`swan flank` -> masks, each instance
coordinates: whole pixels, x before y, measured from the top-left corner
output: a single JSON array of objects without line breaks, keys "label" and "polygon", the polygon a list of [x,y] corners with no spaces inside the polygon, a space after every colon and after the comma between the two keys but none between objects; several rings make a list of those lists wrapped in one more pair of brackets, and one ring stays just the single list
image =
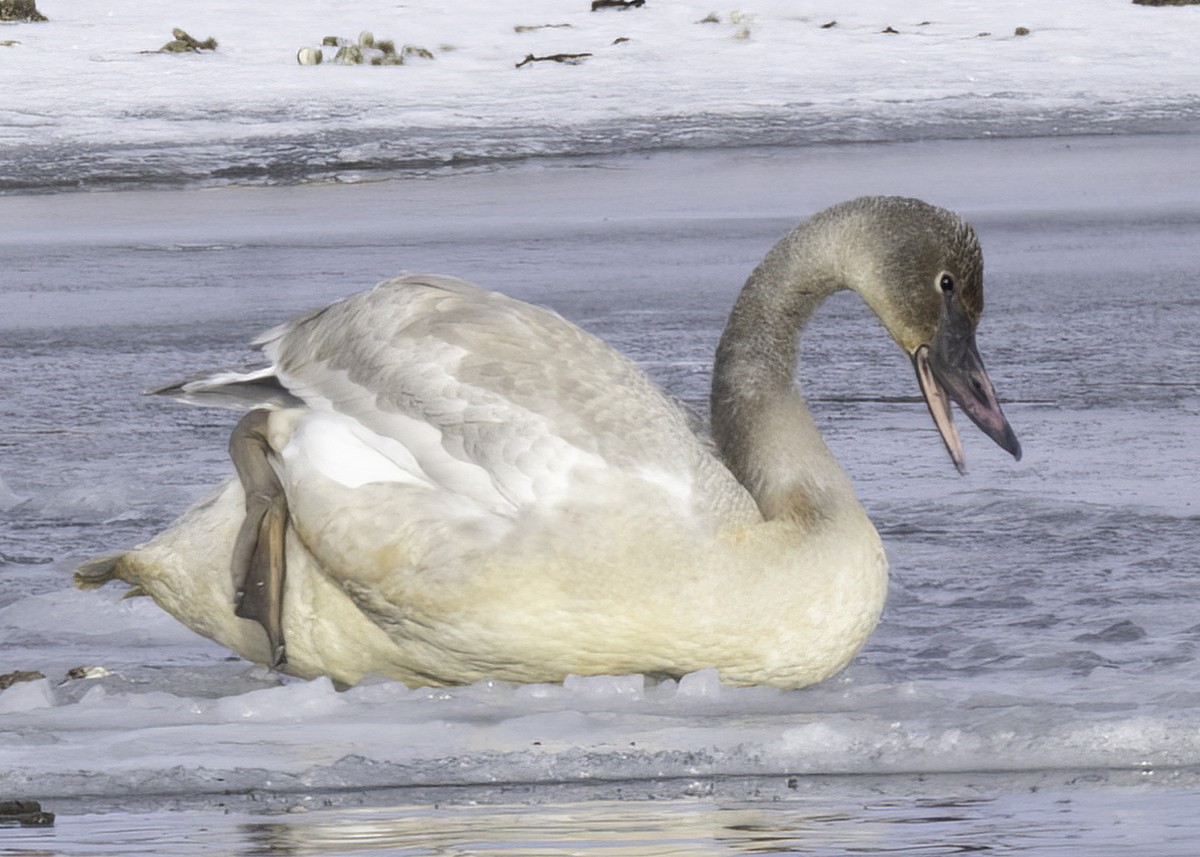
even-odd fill
[{"label": "swan flank", "polygon": [[195,378],[160,391],[194,402],[251,405],[229,442],[238,475],[152,540],[128,552],[89,561],[75,573],[81,588],[123,579],[193,629],[248,658],[305,678],[326,675],[347,686],[374,672],[414,685],[461,684],[488,678],[516,682],[557,682],[571,674],[681,675],[714,666],[725,683],[797,688],[823,680],[844,668],[877,624],[886,595],[887,564],[880,540],[794,385],[799,333],[822,300],[843,287],[857,291],[912,360],[926,401],[954,463],[961,471],[964,451],[949,414],[951,398],[977,426],[1018,459],[1021,452],[975,348],[974,333],[983,307],[981,250],[972,228],[952,213],[913,199],[870,197],[839,204],[812,217],[781,240],[753,272],[739,295],[717,349],[712,383],[712,443],[694,433],[688,415],[631,361],[554,313],[445,276],[403,276],[277,327],[257,341],[271,363],[268,369]]}]

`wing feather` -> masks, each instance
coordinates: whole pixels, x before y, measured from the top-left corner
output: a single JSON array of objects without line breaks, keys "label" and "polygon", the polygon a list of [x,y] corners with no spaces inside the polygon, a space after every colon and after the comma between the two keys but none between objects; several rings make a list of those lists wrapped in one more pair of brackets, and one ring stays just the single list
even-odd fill
[{"label": "wing feather", "polygon": [[371,431],[404,444],[431,480],[449,486],[477,479],[479,468],[486,472],[496,495],[478,500],[515,509],[536,499],[550,503],[588,471],[614,469],[655,481],[687,503],[694,503],[695,481],[733,481],[695,435],[683,410],[663,394],[631,360],[556,314],[450,277],[405,275],[270,331],[260,341],[284,387],[311,407],[347,415]]}]

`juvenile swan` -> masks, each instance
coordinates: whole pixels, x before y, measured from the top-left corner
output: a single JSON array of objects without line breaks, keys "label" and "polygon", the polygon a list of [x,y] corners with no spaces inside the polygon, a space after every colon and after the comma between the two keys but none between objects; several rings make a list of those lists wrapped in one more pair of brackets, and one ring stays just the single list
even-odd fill
[{"label": "juvenile swan", "polygon": [[558,681],[569,675],[640,673],[675,676],[714,666],[726,683],[798,688],[841,671],[876,625],[886,596],[886,561],[880,540],[798,394],[794,380],[799,332],[822,300],[843,287],[857,291],[912,360],[926,401],[953,461],[962,470],[963,447],[950,418],[951,398],[992,439],[1019,459],[1020,450],[976,350],[974,332],[983,307],[981,252],[973,230],[954,214],[914,199],[875,197],[844,202],[812,217],[781,240],[753,272],[739,295],[717,349],[712,382],[712,433],[716,449],[692,431],[687,415],[630,360],[550,311],[443,276],[403,276],[280,326],[258,340],[271,365],[255,372],[217,374],[164,389],[182,399],[251,402],[229,445],[238,475],[149,542],[123,554],[90,561],[76,573],[81,587],[121,578],[192,628],[249,658],[307,677],[325,674],[346,685],[377,672],[414,685],[469,683],[486,677],[517,682]]}]

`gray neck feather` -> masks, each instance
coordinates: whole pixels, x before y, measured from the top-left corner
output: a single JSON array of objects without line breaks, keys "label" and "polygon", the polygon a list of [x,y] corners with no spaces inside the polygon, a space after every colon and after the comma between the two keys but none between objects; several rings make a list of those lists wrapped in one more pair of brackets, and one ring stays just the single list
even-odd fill
[{"label": "gray neck feather", "polygon": [[848,503],[858,508],[849,480],[824,442],[794,384],[800,332],[817,307],[829,294],[863,279],[863,243],[857,217],[818,217],[806,222],[780,241],[750,276],[736,302],[718,346],[714,367],[711,403],[713,436],[725,463],[756,500],[766,519],[789,518],[814,527],[843,511]]}]

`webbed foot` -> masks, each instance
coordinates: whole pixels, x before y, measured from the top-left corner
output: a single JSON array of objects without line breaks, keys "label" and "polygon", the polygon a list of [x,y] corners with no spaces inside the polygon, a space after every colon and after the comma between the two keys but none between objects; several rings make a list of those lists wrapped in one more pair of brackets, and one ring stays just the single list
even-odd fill
[{"label": "webbed foot", "polygon": [[282,626],[283,589],[286,576],[285,535],[289,518],[287,500],[283,487],[271,464],[272,451],[267,434],[270,411],[259,409],[249,412],[235,427],[229,442],[229,452],[244,490],[246,514],[235,542],[231,570],[235,594],[235,615],[258,622],[266,632],[270,646],[271,668],[281,668],[287,661]]}]

